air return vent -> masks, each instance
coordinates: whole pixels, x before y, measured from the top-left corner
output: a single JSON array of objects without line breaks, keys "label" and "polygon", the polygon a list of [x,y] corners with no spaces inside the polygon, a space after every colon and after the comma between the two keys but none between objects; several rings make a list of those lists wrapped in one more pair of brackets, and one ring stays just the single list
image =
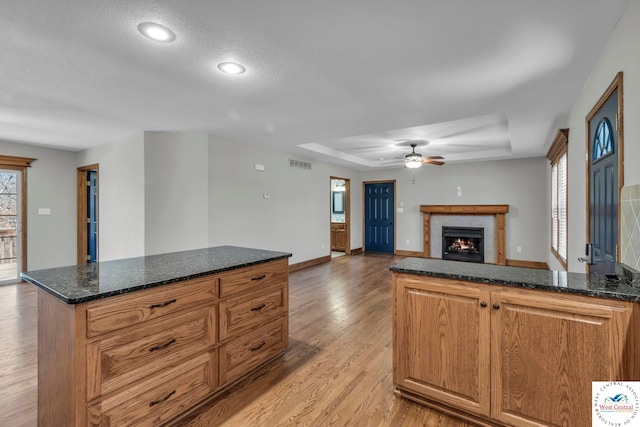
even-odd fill
[{"label": "air return vent", "polygon": [[289,158],[289,167],[293,168],[297,168],[311,171],[312,167],[311,163],[301,161]]}]

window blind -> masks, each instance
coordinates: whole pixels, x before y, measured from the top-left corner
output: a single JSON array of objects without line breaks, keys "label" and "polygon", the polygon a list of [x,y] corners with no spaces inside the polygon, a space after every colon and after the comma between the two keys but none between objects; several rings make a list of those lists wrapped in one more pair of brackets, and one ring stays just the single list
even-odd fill
[{"label": "window blind", "polygon": [[558,198],[557,196],[558,212],[558,241],[557,252],[562,259],[566,261],[567,257],[567,219],[568,221],[567,209],[567,153],[564,153],[560,158],[557,164],[558,172],[557,185]]}]

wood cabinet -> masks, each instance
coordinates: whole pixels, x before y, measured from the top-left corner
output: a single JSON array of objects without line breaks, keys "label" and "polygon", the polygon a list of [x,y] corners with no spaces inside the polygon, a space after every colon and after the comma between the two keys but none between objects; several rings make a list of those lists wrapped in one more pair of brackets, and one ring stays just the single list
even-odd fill
[{"label": "wood cabinet", "polygon": [[346,251],[346,232],[345,223],[331,223],[331,250],[338,251]]},{"label": "wood cabinet", "polygon": [[38,341],[38,422],[40,426],[59,425],[70,426],[161,425],[176,419],[191,408],[207,399],[212,399],[253,370],[282,353],[288,347],[288,263],[285,258],[252,266],[76,305],[66,304],[41,289],[38,293],[39,308]]},{"label": "wood cabinet", "polygon": [[528,289],[521,289],[413,275],[394,273],[394,381],[398,394],[485,425],[542,426],[582,426],[591,424],[591,381],[638,380],[639,373],[633,360],[637,351],[637,328],[638,316],[636,304],[629,302]]}]

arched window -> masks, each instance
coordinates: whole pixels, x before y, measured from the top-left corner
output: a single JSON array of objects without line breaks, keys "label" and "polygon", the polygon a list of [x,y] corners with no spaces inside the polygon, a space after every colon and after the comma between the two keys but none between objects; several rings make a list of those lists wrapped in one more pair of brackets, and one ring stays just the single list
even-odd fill
[{"label": "arched window", "polygon": [[601,119],[596,128],[595,137],[593,147],[592,162],[594,163],[606,156],[613,153],[613,144],[612,129],[610,121],[606,118]]}]

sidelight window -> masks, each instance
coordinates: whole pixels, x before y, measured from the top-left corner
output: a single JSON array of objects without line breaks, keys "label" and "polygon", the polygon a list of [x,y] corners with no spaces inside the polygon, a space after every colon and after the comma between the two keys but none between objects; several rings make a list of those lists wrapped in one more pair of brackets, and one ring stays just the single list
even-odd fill
[{"label": "sidelight window", "polygon": [[568,215],[568,192],[567,163],[568,129],[561,129],[558,132],[547,154],[547,158],[551,161],[551,181],[552,185],[551,192],[551,251],[565,269],[567,268]]}]

